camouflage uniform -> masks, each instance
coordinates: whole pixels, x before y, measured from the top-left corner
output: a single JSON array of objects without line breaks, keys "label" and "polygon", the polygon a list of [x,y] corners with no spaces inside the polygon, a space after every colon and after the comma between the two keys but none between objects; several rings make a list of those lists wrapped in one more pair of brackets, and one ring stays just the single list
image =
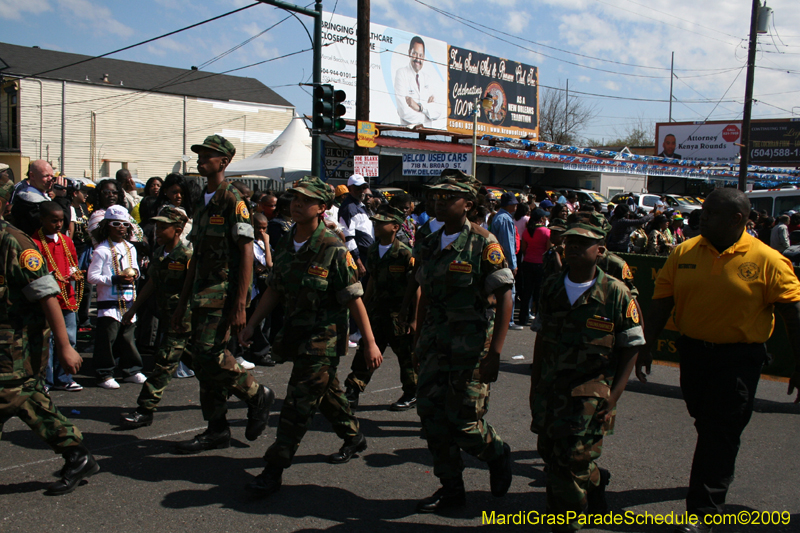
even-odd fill
[{"label": "camouflage uniform", "polygon": [[[181,359],[187,366],[192,367],[191,351],[187,348],[191,335],[191,313],[187,312],[182,325],[185,329],[179,333],[171,328],[171,318],[177,307],[193,251],[187,248],[180,239],[177,245],[168,254],[164,256],[164,246],[160,246],[154,251],[147,275],[155,284],[155,294],[161,323],[167,324],[167,330],[161,342],[155,358],[155,368],[143,386],[137,401],[141,412],[151,412],[155,410]],[[171,209],[165,208],[160,215],[152,220],[171,222],[163,212]]]},{"label": "camouflage uniform", "polygon": [[81,445],[82,439],[81,431],[59,412],[44,388],[44,372],[49,356],[49,346],[44,340],[47,328],[45,319],[38,302],[46,297],[60,295],[60,289],[55,279],[48,271],[46,263],[35,244],[22,232],[5,221],[0,220],[0,437],[3,424],[13,416],[19,417],[58,454],[65,454]]},{"label": "camouflage uniform", "polygon": [[493,294],[496,290],[513,284],[513,277],[495,237],[478,225],[466,222],[455,241],[442,250],[441,243],[444,227],[421,242],[417,278],[427,302],[427,308],[416,348],[420,369],[417,391],[417,408],[423,431],[434,460],[434,474],[444,482],[460,478],[464,467],[460,449],[487,462],[500,458],[504,453],[503,442],[492,426],[483,420],[489,404],[489,385],[479,381],[479,362],[488,352],[493,330],[496,300]]},{"label": "camouflage uniform", "polygon": [[634,299],[638,299],[639,294],[638,290],[633,282],[633,274],[627,262],[615,253],[605,250],[598,259],[597,266],[605,273],[623,282],[630,291]]},{"label": "camouflage uniform", "polygon": [[[277,334],[273,348],[273,359],[280,363],[292,360],[293,367],[281,412],[275,441],[266,452],[264,458],[270,468],[288,468],[318,408],[328,420],[338,436],[346,441],[359,435],[359,425],[339,384],[336,374],[340,355],[347,352],[349,311],[347,307],[348,303],[362,296],[363,290],[358,278],[355,262],[340,239],[321,223],[297,253],[294,248],[295,227],[276,244],[273,256],[273,268],[267,287],[277,292],[285,310],[283,326]],[[296,188],[298,192],[307,193],[304,189]]]},{"label": "camouflage uniform", "polygon": [[[234,310],[239,281],[240,253],[237,243],[241,238],[253,241],[254,233],[249,212],[237,189],[223,180],[206,206],[202,196],[193,208],[195,214],[189,240],[193,243],[195,276],[192,294],[191,339],[193,367],[200,384],[200,401],[204,419],[210,422],[224,421],[227,410],[227,399],[230,393],[247,403],[255,401],[260,387],[254,378],[238,364],[232,354],[225,348],[230,336],[229,320]],[[246,303],[249,304],[250,294],[248,289]]]},{"label": "camouflage uniform", "polygon": [[[620,349],[644,344],[638,309],[627,287],[598,268],[594,284],[571,305],[563,282],[567,272],[560,275],[555,283],[546,288],[542,298],[540,310],[531,329],[538,332],[536,360],[541,362],[541,380],[532,386],[530,397],[532,416],[531,430],[538,434],[538,452],[547,465],[547,513],[586,512],[589,492],[600,485],[600,472],[595,462],[601,455],[604,435],[613,433],[614,418],[604,424],[594,415],[605,407],[615,377]],[[562,529],[575,531],[581,527],[577,520]]]},{"label": "camouflage uniform", "polygon": [[[366,268],[372,279],[374,291],[366,305],[376,343],[382,354],[389,345],[398,358],[403,393],[414,395],[416,391],[417,377],[412,360],[413,344],[413,334],[405,332],[405,321],[401,320],[400,311],[414,263],[411,248],[396,238],[391,247],[381,258],[379,254],[379,244],[377,240],[368,248]],[[364,343],[362,340],[351,364],[351,372],[345,383],[348,389],[363,392],[370,381],[374,370],[367,369],[364,353]],[[403,223],[391,219],[385,215],[379,214],[371,218],[379,222],[388,222]]]}]

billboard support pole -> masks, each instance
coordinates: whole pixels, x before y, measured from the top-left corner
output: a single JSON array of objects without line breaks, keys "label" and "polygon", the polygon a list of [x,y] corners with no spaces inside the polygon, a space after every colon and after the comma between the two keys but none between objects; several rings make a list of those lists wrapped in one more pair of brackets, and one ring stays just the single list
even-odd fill
[{"label": "billboard support pole", "polygon": [[672,113],[673,91],[674,69],[674,52],[673,50],[671,59],[670,80],[670,87],[669,110],[669,118],[668,122],[672,123]]},{"label": "billboard support pole", "polygon": [[742,145],[740,149],[740,157],[738,187],[740,191],[746,191],[746,186],[750,152],[750,133],[751,111],[753,98],[754,70],[756,56],[757,40],[757,27],[758,11],[760,7],[760,0],[753,0],[751,16],[748,57],[744,108],[742,126]]},{"label": "billboard support pole", "polygon": [[[357,31],[356,54],[356,121],[370,121],[370,25],[371,11],[370,0],[358,0],[357,7]],[[369,155],[369,148],[356,145],[354,149],[354,155]]]}]

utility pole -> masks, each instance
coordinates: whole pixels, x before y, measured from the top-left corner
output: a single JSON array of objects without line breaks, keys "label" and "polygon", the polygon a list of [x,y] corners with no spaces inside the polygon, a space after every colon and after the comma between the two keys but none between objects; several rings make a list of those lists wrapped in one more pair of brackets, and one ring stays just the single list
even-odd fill
[{"label": "utility pole", "polygon": [[566,83],[565,109],[564,132],[564,137],[561,144],[566,143],[568,128],[569,111],[568,110],[569,86],[569,81],[567,78]]},{"label": "utility pole", "polygon": [[750,156],[750,134],[751,112],[753,96],[754,72],[757,43],[757,29],[758,11],[760,7],[760,0],[753,0],[751,16],[747,70],[742,128],[742,145],[740,149],[740,160],[738,186],[739,190],[746,191],[747,174]]},{"label": "utility pole", "polygon": [[670,87],[669,110],[669,118],[668,122],[672,123],[672,113],[673,91],[674,69],[674,50],[672,54],[670,74]]},{"label": "utility pole", "polygon": [[[369,121],[370,115],[370,0],[358,0],[357,7],[356,80],[356,121]],[[354,155],[369,155],[369,148],[360,147],[356,144],[354,148]]]}]

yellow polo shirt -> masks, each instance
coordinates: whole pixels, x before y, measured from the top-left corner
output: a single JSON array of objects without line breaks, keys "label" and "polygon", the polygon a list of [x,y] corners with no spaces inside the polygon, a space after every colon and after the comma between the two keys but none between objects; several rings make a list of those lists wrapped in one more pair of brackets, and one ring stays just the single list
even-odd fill
[{"label": "yellow polo shirt", "polygon": [[788,259],[759,240],[744,232],[739,240],[721,254],[702,236],[690,239],[676,248],[668,258],[656,279],[653,299],[674,297],[675,305],[672,318],[681,334],[695,339],[716,343],[765,343],[774,329],[774,303],[800,302],[800,284]]}]

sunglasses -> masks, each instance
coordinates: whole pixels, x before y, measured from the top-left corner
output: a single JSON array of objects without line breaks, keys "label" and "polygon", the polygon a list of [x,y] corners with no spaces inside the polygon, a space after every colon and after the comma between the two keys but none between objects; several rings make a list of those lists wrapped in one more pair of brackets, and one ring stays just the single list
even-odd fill
[{"label": "sunglasses", "polygon": [[464,198],[464,196],[460,194],[454,193],[437,193],[433,195],[433,200],[455,200],[460,198]]},{"label": "sunglasses", "polygon": [[130,228],[132,224],[114,220],[109,222],[108,225],[115,228]]}]

